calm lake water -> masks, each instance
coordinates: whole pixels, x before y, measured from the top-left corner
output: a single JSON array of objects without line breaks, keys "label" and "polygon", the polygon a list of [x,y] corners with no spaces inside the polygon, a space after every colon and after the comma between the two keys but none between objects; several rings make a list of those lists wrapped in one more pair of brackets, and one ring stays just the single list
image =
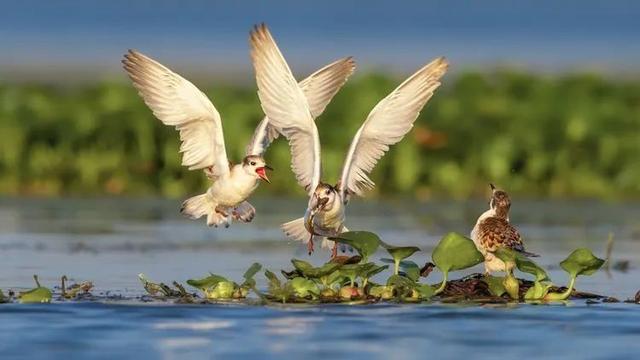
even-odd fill
[{"label": "calm lake water", "polygon": [[[538,356],[582,359],[636,357],[640,349],[640,306],[625,303],[592,305],[579,301],[567,305],[461,306],[434,304],[417,305],[321,306],[176,305],[168,303],[143,303],[137,298],[145,293],[136,276],[142,272],[155,281],[181,281],[213,272],[237,279],[254,260],[273,270],[288,268],[291,257],[307,258],[304,249],[283,239],[276,225],[296,217],[304,207],[304,200],[259,199],[254,202],[259,212],[252,225],[234,224],[230,229],[208,229],[202,222],[185,220],[177,212],[181,201],[148,199],[69,199],[59,200],[1,199],[0,204],[0,289],[22,290],[33,286],[32,274],[38,274],[43,285],[54,287],[64,273],[74,281],[94,281],[94,294],[102,296],[103,301],[34,305],[0,304],[0,353],[3,358],[114,358],[125,357],[174,359],[197,358],[220,358],[230,355],[245,358],[324,358],[411,359],[434,355],[438,358]],[[629,260],[629,271],[603,272],[577,280],[579,289],[614,296],[622,300],[632,297],[640,287],[640,203],[609,204],[594,202],[515,201],[511,218],[525,236],[530,251],[541,254],[540,264],[546,266],[555,282],[563,284],[567,278],[556,265],[575,247],[586,246],[602,257],[608,232],[615,233],[614,261]],[[429,252],[446,231],[468,232],[487,203],[440,201],[420,204],[399,200],[380,202],[355,200],[349,211],[349,228],[375,231],[389,243],[418,245],[425,251],[412,257],[421,264],[429,260]],[[326,260],[327,254],[317,252],[310,261],[318,264]],[[434,273],[428,281],[437,282],[440,278]],[[265,285],[262,275],[258,276],[260,287]]]}]

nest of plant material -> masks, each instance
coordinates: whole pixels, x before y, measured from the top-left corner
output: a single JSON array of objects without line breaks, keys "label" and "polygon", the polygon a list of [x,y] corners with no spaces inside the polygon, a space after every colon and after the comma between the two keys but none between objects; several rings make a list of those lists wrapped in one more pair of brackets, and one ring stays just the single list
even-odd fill
[{"label": "nest of plant material", "polygon": [[[488,283],[484,279],[484,274],[475,273],[460,279],[448,281],[443,291],[440,295],[440,300],[445,303],[465,301],[469,301],[487,303],[504,303],[514,301],[506,294],[500,296],[496,296],[491,293]],[[619,302],[618,299],[604,295],[573,290],[570,299],[584,299],[595,300],[605,302]],[[527,291],[534,285],[533,281],[518,278],[520,298],[523,298]],[[568,289],[563,286],[552,286],[549,291],[556,292],[563,292]]]}]

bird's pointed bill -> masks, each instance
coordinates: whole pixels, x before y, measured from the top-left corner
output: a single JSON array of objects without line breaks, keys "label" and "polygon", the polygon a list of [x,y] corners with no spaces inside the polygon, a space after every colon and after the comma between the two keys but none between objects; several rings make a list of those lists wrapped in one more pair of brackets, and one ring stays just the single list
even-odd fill
[{"label": "bird's pointed bill", "polygon": [[261,179],[269,183],[270,183],[270,181],[266,174],[266,170],[272,170],[272,168],[268,166],[264,166],[264,167],[257,168],[255,171]]}]

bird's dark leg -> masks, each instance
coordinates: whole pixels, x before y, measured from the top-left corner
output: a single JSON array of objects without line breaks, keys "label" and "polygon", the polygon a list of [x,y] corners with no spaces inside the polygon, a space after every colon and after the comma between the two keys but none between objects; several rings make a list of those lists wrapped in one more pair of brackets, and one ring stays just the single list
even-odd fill
[{"label": "bird's dark leg", "polygon": [[311,234],[308,243],[308,255],[310,255],[312,254],[314,250],[313,237],[315,235]]},{"label": "bird's dark leg", "polygon": [[331,259],[335,259],[337,257],[338,251],[338,243],[334,241],[334,246],[333,244]]}]

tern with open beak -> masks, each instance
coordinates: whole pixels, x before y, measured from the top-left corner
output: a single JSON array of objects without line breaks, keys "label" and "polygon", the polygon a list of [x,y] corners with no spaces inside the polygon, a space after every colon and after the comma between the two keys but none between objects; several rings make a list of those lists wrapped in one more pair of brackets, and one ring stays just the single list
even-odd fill
[{"label": "tern with open beak", "polygon": [[[390,94],[376,105],[354,137],[347,155],[340,180],[335,186],[321,182],[320,149],[319,135],[303,91],[296,83],[285,60],[266,26],[262,25],[254,28],[250,35],[251,54],[255,71],[261,105],[274,127],[289,140],[292,157],[292,168],[300,185],[307,191],[310,198],[304,217],[281,225],[288,238],[307,242],[309,253],[313,251],[315,241],[322,240],[322,247],[331,248],[331,242],[327,238],[346,231],[345,222],[345,206],[352,194],[362,195],[365,190],[373,188],[374,184],[367,175],[390,146],[398,142],[409,132],[423,107],[440,85],[440,79],[447,70],[448,64],[444,58],[439,58],[427,64],[406,80]],[[333,256],[337,255],[337,245],[333,244]]]},{"label": "tern with open beak", "polygon": [[[250,222],[256,213],[254,207],[246,200],[257,187],[260,180],[270,182],[265,171],[273,169],[265,163],[263,155],[268,146],[279,135],[266,117],[259,124],[246,150],[246,157],[238,164],[232,164],[227,158],[220,115],[209,99],[193,84],[156,61],[136,51],[131,50],[123,57],[124,68],[144,101],[158,119],[166,125],[173,126],[180,132],[182,164],[192,170],[202,169],[213,183],[208,189],[206,193],[192,197],[183,202],[181,212],[192,219],[196,219],[206,216],[208,226],[229,226],[232,221]],[[352,73],[354,69],[354,61],[350,58],[344,58],[336,61],[320,69],[302,81],[299,85],[311,107],[311,113],[314,119],[323,112],[326,106]]]},{"label": "tern with open beak", "polygon": [[496,189],[494,185],[490,184],[492,195],[489,203],[490,208],[479,217],[471,233],[471,237],[477,248],[485,258],[485,274],[489,275],[491,272],[500,271],[511,271],[505,267],[505,263],[493,254],[499,247],[508,248],[530,257],[537,257],[538,255],[527,252],[526,253],[523,240],[516,228],[511,225],[509,219],[509,212],[511,204],[510,198],[505,191]]}]

